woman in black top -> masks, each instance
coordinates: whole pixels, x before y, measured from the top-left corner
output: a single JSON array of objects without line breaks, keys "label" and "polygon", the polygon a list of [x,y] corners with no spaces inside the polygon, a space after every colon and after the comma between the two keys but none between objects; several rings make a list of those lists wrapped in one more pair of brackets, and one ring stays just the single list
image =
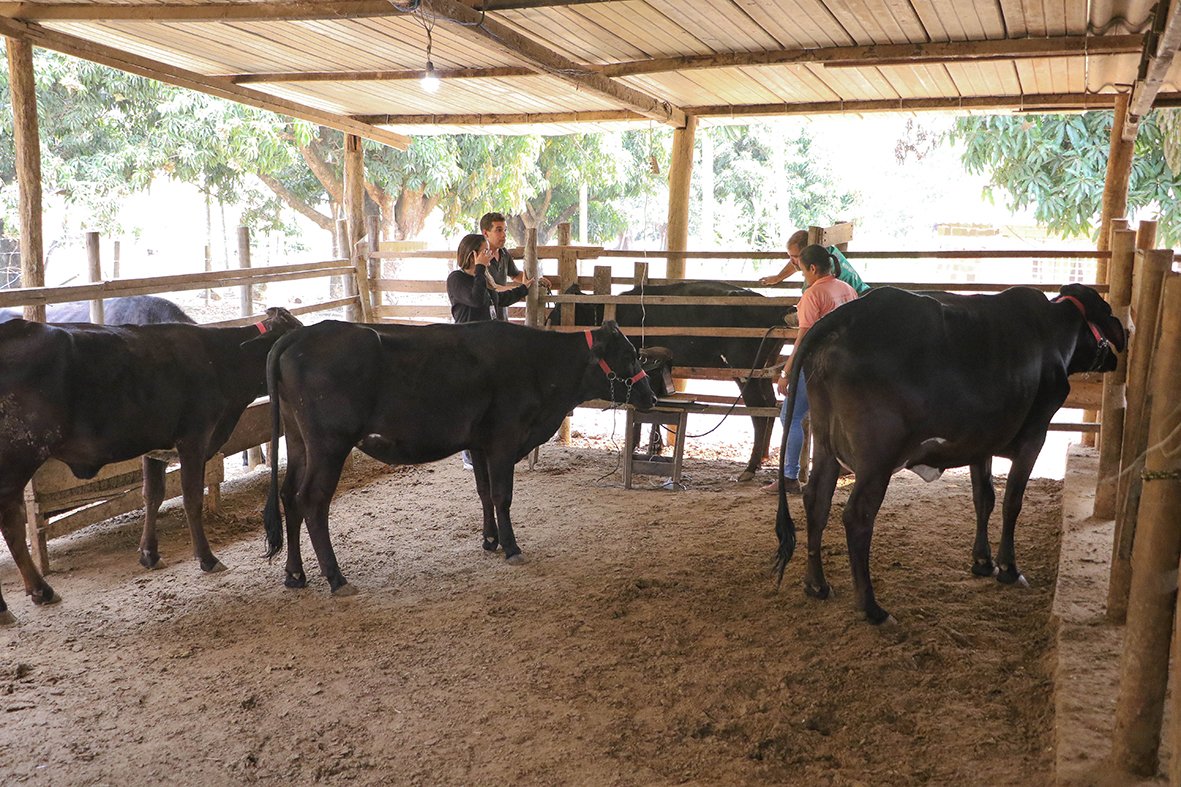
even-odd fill
[{"label": "woman in black top", "polygon": [[447,288],[454,323],[462,323],[492,320],[497,307],[504,308],[527,297],[530,279],[521,284],[497,284],[488,273],[488,266],[492,253],[484,236],[480,234],[468,234],[461,240],[457,252],[458,269],[448,275]]}]

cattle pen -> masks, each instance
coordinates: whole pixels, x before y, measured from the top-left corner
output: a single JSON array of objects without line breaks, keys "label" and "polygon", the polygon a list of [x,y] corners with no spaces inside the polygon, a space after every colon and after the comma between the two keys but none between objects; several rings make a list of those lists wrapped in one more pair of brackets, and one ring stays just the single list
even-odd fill
[{"label": "cattle pen", "polygon": [[[1134,512],[1130,524],[1127,513],[1129,496],[1153,516],[1159,516],[1161,501],[1135,483],[1127,490],[1109,479],[1138,480],[1140,472],[1117,469],[1143,460],[1153,399],[1134,393],[1148,389],[1152,344],[1142,350],[1143,337],[1159,333],[1158,345],[1170,334],[1167,327],[1155,330],[1145,327],[1154,321],[1166,326],[1168,316],[1177,314],[1162,304],[1167,297],[1171,253],[1151,251],[1151,225],[1145,223],[1138,234],[1117,228],[1112,252],[883,252],[849,251],[852,261],[889,257],[901,259],[1048,259],[1055,258],[1109,262],[1111,285],[1095,283],[1096,290],[1107,293],[1118,313],[1123,309],[1138,329],[1128,361],[1105,380],[1086,377],[1072,381],[1071,407],[1102,411],[1098,424],[1067,421],[1052,426],[1059,430],[1102,433],[1101,452],[1093,455],[1098,486],[1097,516],[1087,519],[1086,538],[1095,539],[1096,530],[1116,544],[1108,612],[1124,607],[1130,634],[1147,653],[1160,652],[1159,636],[1154,637],[1155,628],[1143,621],[1159,619],[1163,612],[1130,568],[1132,544],[1160,556],[1160,530],[1150,529],[1148,538],[1131,540],[1127,530],[1137,529]],[[272,282],[337,277],[348,279],[345,297],[305,301],[293,310],[302,315],[335,315],[343,312],[351,319],[426,324],[444,319],[446,307],[440,302],[450,252],[414,252],[384,251],[375,236],[356,260],[342,259],[130,280],[111,280],[60,288],[36,288],[0,293],[0,307],[94,299],[132,294],[163,293],[202,289],[212,285],[247,287]],[[617,289],[643,282],[658,284],[669,280],[648,276],[650,262],[675,256],[714,264],[716,260],[784,259],[783,253],[738,251],[676,253],[619,251],[565,244],[542,248],[533,243],[515,251],[525,262],[527,270],[554,276],[564,285],[551,294],[534,293],[527,305],[509,312],[519,322],[543,325],[545,314],[553,308],[558,316],[553,330],[584,330],[573,324],[573,306],[586,303],[603,304],[609,317],[613,308],[637,300],[612,294]],[[50,550],[48,539],[66,535],[82,525],[137,507],[135,469],[119,466],[89,487],[62,477],[62,470],[49,471],[34,483],[27,497],[30,504],[30,536],[37,559],[48,565]],[[1114,746],[1141,752],[1148,741],[1160,740],[1160,722],[1145,729],[1143,707],[1160,709],[1165,694],[1159,673],[1153,673],[1149,659],[1144,680],[1122,694]],[[222,454],[263,442],[269,435],[263,400],[250,409]],[[765,331],[726,327],[711,329],[663,326],[627,329],[634,339],[640,336],[657,341],[659,336],[695,332],[700,335],[757,337]],[[993,281],[896,282],[888,284],[920,291],[940,289],[976,293],[994,292],[1009,285]],[[693,413],[718,415],[733,410],[733,398],[719,394],[686,392],[682,395],[693,402]],[[675,375],[689,382],[731,380],[737,375],[733,369],[688,368],[676,370]],[[700,484],[720,492],[727,487],[725,462],[694,470]],[[60,562],[73,574],[85,542],[74,537],[60,539]],[[775,294],[757,299],[759,303],[794,304],[800,296],[789,284],[767,289]],[[570,473],[570,460],[547,455],[538,473]],[[1159,452],[1150,455],[1145,479],[1169,470],[1162,462],[1172,461]],[[1114,416],[1122,426],[1125,408],[1111,406],[1124,403],[1124,386],[1129,416],[1141,420],[1110,437]],[[79,502],[96,504],[60,517],[55,501],[75,507]],[[1068,741],[1052,741],[1060,756],[1079,756]],[[775,408],[739,408],[746,415],[774,416]],[[577,283],[591,292],[586,295],[562,295],[567,285]],[[225,324],[246,324],[259,318],[249,310]],[[795,330],[780,326],[773,331],[791,345]],[[711,302],[687,297],[673,302],[706,306]],[[371,468],[363,471],[375,483],[389,483]],[[757,287],[757,282],[740,279],[727,279],[739,286]],[[826,728],[829,723],[823,714],[808,722]],[[410,483],[434,483],[411,471]],[[230,518],[236,523],[244,519],[237,503]],[[1059,714],[1066,718],[1071,710],[1059,701]],[[620,266],[631,263],[631,275],[620,275]],[[1055,289],[1051,284],[1028,283],[1044,291]],[[362,561],[361,577],[372,569],[372,563]],[[946,772],[931,764],[931,778]],[[1070,625],[1068,613],[1061,613],[1063,629]],[[1100,469],[1100,463],[1115,463],[1116,470]],[[776,374],[775,366],[753,374]],[[1104,518],[1100,506],[1111,506],[1111,513]],[[658,587],[677,580],[657,579]],[[1120,596],[1120,581],[1126,582],[1125,595]],[[742,507],[751,510],[756,504],[747,500]],[[585,451],[574,445],[572,457]],[[1155,405],[1162,408],[1164,397],[1157,397]],[[1064,681],[1068,678],[1060,672],[1055,679]],[[638,491],[642,496],[661,493]],[[1120,516],[1113,516],[1118,501]],[[788,743],[767,743],[771,748]],[[669,301],[647,301],[651,305]]]}]

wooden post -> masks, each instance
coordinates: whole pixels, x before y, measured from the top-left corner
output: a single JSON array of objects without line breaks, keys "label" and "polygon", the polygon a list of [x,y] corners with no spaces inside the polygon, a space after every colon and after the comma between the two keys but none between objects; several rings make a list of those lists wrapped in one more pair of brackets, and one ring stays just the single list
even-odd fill
[{"label": "wooden post", "polygon": [[[1117,93],[1115,99],[1114,112],[1101,213],[1101,223],[1098,244],[1100,252],[1111,249],[1111,223],[1114,218],[1123,217],[1126,212],[1128,188],[1133,159],[1134,141],[1124,141],[1123,134],[1126,125],[1129,93]],[[1097,266],[1097,283],[1108,283],[1108,262],[1100,259]]]},{"label": "wooden post", "polygon": [[[251,269],[251,243],[249,227],[239,226],[237,232],[239,267],[243,269]],[[253,286],[249,284],[240,285],[240,316],[247,317],[254,315],[254,299]],[[247,449],[246,456],[248,468],[252,469],[264,463],[261,447],[255,446]]]},{"label": "wooden post", "polygon": [[384,278],[383,261],[371,255],[380,250],[380,217],[372,215],[366,217],[367,243],[367,267],[368,277],[371,284],[371,291],[373,320],[378,322],[377,309],[384,301],[382,293],[378,288],[377,282]]},{"label": "wooden post", "polygon": [[[348,225],[347,220],[341,219],[336,222],[336,229],[334,237],[338,257],[346,260],[351,259],[348,249]],[[334,287],[340,287],[344,297],[355,297],[357,293],[355,276],[333,276],[330,285],[330,298],[338,297]],[[345,308],[345,320],[356,322],[361,321],[359,305],[352,305]]]},{"label": "wooden post", "polygon": [[[526,278],[535,280],[539,274],[539,263],[537,251],[537,227],[528,227],[526,231],[526,241],[523,262],[523,271]],[[539,327],[543,321],[541,299],[541,287],[535,283],[529,290],[526,300],[526,326]],[[565,224],[566,230],[569,233],[569,225]]]},{"label": "wooden post", "polygon": [[[568,222],[558,224],[558,243],[561,248],[558,254],[558,266],[559,292],[564,293],[573,284],[577,282],[577,255],[570,247],[570,226]],[[573,304],[563,304],[560,309],[560,324],[564,326],[573,325],[575,320],[575,309]],[[563,420],[559,430],[558,438],[561,445],[570,445],[571,439],[571,420],[568,414]],[[585,226],[581,226],[580,230],[585,238]],[[581,192],[585,197],[585,183]]]},{"label": "wooden post", "polygon": [[[13,116],[13,129],[17,179],[19,186],[19,219],[21,266],[21,287],[44,287],[41,162],[35,81],[31,44],[24,39],[6,38],[10,94]],[[45,305],[25,305],[23,311],[24,319],[45,322]]]},{"label": "wooden post", "polygon": [[[116,279],[120,278],[121,272],[121,240],[113,240],[112,270],[112,278]],[[209,256],[209,246],[206,244],[206,255]],[[212,270],[208,266],[205,270]]]},{"label": "wooden post", "polygon": [[1120,624],[1125,619],[1131,574],[1131,561],[1140,491],[1139,476],[1143,466],[1147,435],[1146,415],[1151,405],[1151,395],[1148,386],[1159,319],[1160,298],[1164,277],[1171,268],[1173,252],[1169,249],[1138,253],[1135,268],[1133,289],[1139,296],[1132,306],[1133,331],[1129,344],[1126,387],[1127,397],[1120,461],[1120,474],[1117,487],[1116,518],[1106,613],[1109,621]]},{"label": "wooden post", "polygon": [[[1175,684],[1171,693],[1170,712],[1171,720],[1169,738],[1169,751],[1171,752],[1168,779],[1170,785],[1181,785],[1181,757],[1175,753],[1181,752],[1181,724],[1176,720],[1181,719],[1181,693]],[[1181,655],[1181,620],[1175,615],[1173,629],[1174,636],[1172,650],[1175,658]],[[1177,613],[1181,616],[1181,604],[1177,604]]]},{"label": "wooden post", "polygon": [[[211,246],[207,243],[204,247],[204,271],[207,273],[212,271],[212,257]],[[208,286],[204,291],[204,297],[205,305],[207,306],[210,300],[212,291]],[[118,241],[116,241],[116,250],[118,247]]]},{"label": "wooden post", "polygon": [[647,287],[649,276],[649,263],[638,261],[634,263],[633,276],[633,283],[635,287]]},{"label": "wooden post", "polygon": [[[89,281],[94,284],[102,281],[100,246],[100,240],[99,233],[91,231],[86,233],[85,240],[87,254]],[[91,323],[100,325],[104,324],[104,300],[100,297],[90,301],[90,314],[89,318]]]},{"label": "wooden post", "polygon": [[[667,233],[667,248],[668,252],[685,251],[687,247],[689,215],[690,189],[697,117],[688,115],[685,127],[674,129],[669,177],[669,203]],[[683,256],[669,256],[667,263],[667,279],[683,279],[685,275],[685,260]]]},{"label": "wooden post", "polygon": [[[1109,226],[1107,250],[1112,247],[1111,240],[1115,232],[1127,230],[1130,222],[1125,218],[1120,217],[1110,220]],[[1099,260],[1104,267],[1097,269],[1097,281],[1110,284],[1110,264],[1105,260]],[[1081,444],[1088,447],[1096,447],[1099,434],[1095,432],[1087,432],[1082,435]],[[1082,422],[1087,423],[1095,423],[1099,421],[1099,410],[1084,409]],[[1102,274],[1102,279],[1098,278]]]},{"label": "wooden post", "polygon": [[[612,278],[612,267],[604,265],[598,265],[594,267],[593,280],[593,293],[596,295],[612,295],[612,290],[611,280]],[[616,304],[605,304],[603,308],[603,322],[615,319]]]},{"label": "wooden post", "polygon": [[[1126,408],[1125,388],[1127,376],[1127,352],[1119,357],[1116,369],[1103,377],[1103,395],[1098,482],[1094,501],[1093,516],[1102,519],[1114,518],[1124,419]],[[1115,230],[1113,234],[1113,254],[1109,271],[1110,283],[1108,299],[1114,315],[1125,327],[1129,324],[1135,233],[1128,230]]]},{"label": "wooden post", "polygon": [[1154,220],[1146,220],[1139,221],[1137,232],[1136,248],[1146,250],[1154,249],[1156,238],[1158,221]]},{"label": "wooden post", "polygon": [[364,175],[363,150],[360,137],[349,133],[345,138],[344,173],[345,198],[348,227],[346,252],[355,269],[356,288],[360,303],[360,314],[363,322],[372,322],[372,302],[368,269],[367,254],[363,254],[357,244],[364,238]]},{"label": "wooden post", "polygon": [[1163,393],[1152,401],[1147,455],[1144,466],[1144,487],[1140,511],[1143,520],[1136,536],[1133,552],[1134,571],[1132,575],[1121,664],[1121,678],[1111,756],[1113,764],[1121,770],[1144,777],[1155,776],[1168,677],[1169,654],[1178,585],[1178,566],[1181,559],[1181,529],[1176,526],[1181,517],[1181,411],[1173,394],[1181,388],[1181,276],[1169,274],[1165,284],[1160,343],[1152,378],[1153,389]]}]

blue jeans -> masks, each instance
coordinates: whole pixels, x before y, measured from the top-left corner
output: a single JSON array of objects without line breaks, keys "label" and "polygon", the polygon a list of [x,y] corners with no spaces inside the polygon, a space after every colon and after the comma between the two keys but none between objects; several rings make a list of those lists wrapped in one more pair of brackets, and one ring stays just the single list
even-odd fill
[{"label": "blue jeans", "polygon": [[788,433],[786,453],[784,460],[784,477],[794,480],[798,479],[800,468],[800,456],[804,441],[803,426],[803,420],[809,410],[809,402],[803,373],[801,371],[798,382],[797,395],[790,426],[786,422],[787,399],[786,397],[781,408],[780,419]]}]

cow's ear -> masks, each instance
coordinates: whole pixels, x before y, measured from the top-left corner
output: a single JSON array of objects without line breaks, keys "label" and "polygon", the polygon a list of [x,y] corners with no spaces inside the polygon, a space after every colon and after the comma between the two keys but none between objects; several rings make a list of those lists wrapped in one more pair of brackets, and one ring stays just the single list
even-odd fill
[{"label": "cow's ear", "polygon": [[1115,346],[1117,351],[1122,352],[1126,349],[1126,332],[1124,326],[1120,320],[1113,315],[1107,315],[1097,322],[1101,333]]}]

